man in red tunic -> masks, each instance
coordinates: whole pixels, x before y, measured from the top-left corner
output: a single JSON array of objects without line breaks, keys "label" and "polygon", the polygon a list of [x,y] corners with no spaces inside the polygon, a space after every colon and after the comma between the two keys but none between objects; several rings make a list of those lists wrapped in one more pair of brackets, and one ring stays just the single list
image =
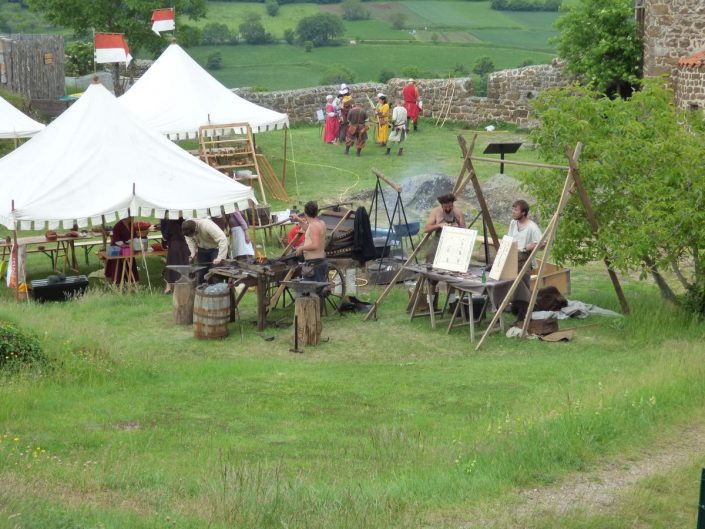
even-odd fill
[{"label": "man in red tunic", "polygon": [[[402,95],[404,102],[404,107],[407,111],[408,119],[413,122],[413,130],[418,131],[417,120],[421,112],[421,109],[418,103],[420,96],[418,89],[415,84],[414,79],[409,79],[407,84],[402,91]],[[408,129],[408,123],[407,125],[407,131]]]}]

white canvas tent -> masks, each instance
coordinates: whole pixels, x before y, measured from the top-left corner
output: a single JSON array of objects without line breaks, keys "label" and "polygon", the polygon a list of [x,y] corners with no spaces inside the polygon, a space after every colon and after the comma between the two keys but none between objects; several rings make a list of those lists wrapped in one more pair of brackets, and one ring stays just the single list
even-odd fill
[{"label": "white canvas tent", "polygon": [[254,133],[274,130],[288,126],[288,116],[252,103],[236,95],[213,77],[196,62],[179,46],[179,45],[172,43],[145,73],[119,100],[127,108],[146,122],[148,126],[174,140],[196,137],[200,126],[239,123],[248,123]]},{"label": "white canvas tent", "polygon": [[166,211],[183,211],[186,217],[208,215],[211,208],[216,216],[222,205],[227,213],[235,210],[235,204],[244,209],[254,197],[251,188],[237,183],[205,164],[162,136],[150,130],[121,106],[114,96],[101,85],[95,83],[87,89],[83,96],[44,130],[17,149],[0,160],[0,223],[10,228],[37,229],[58,227],[60,222],[68,228],[75,222],[81,227],[89,224],[100,224],[103,215],[111,220],[129,214],[162,217]]},{"label": "white canvas tent", "polygon": [[30,118],[0,96],[0,139],[13,139],[30,137],[44,129],[46,126]]}]

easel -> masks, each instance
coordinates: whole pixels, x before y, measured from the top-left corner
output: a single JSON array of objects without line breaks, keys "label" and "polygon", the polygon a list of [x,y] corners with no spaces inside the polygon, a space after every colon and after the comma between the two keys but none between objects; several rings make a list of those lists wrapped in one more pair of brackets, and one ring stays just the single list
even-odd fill
[{"label": "easel", "polygon": [[[569,199],[577,188],[579,196],[584,207],[594,234],[597,235],[597,223],[579,174],[577,163],[582,150],[583,144],[579,142],[572,154],[568,145],[564,146],[565,155],[568,160],[568,166],[559,166],[502,160],[501,163],[532,166],[553,169],[568,170],[557,208],[539,242],[531,252],[487,329],[478,343],[476,350],[480,348],[519,286],[525,274],[529,272],[533,259],[540,248],[545,245],[544,256],[539,267],[536,283],[532,291],[527,311],[527,315],[524,319],[521,336],[525,336],[529,325],[541,281],[544,274],[544,268],[551,251],[560,218]],[[605,263],[624,313],[629,314],[629,308],[616,275],[612,269],[609,260],[605,258]],[[485,161],[500,162],[500,160],[482,159]]]},{"label": "easel", "polygon": [[[459,134],[457,138],[463,155],[463,164],[459,175],[457,178],[453,188],[453,194],[457,196],[464,190],[468,183],[472,182],[480,207],[483,218],[491,234],[495,248],[499,248],[499,242],[480,184],[473,166],[472,167],[471,158],[477,136],[475,133],[469,148],[464,138]],[[375,316],[378,308],[395,285],[399,277],[404,272],[404,267],[410,264],[420,250],[434,234],[430,233],[426,233],[415,249],[379,297],[365,317],[364,322]]]},{"label": "easel", "polygon": [[[402,188],[390,180],[374,167],[370,169],[376,177],[376,183],[374,192],[370,206],[370,212],[374,211],[373,232],[377,227],[377,221],[380,195],[389,226],[385,243],[385,248],[389,247],[391,236],[395,226],[406,227],[406,233],[399,238],[403,259],[404,255],[404,246],[403,241],[404,237],[408,237],[412,250],[415,250],[413,239],[409,231],[409,224],[401,196]],[[391,215],[390,215],[382,187],[381,181],[383,181],[396,191],[397,195]],[[394,222],[398,217],[398,223]]]}]

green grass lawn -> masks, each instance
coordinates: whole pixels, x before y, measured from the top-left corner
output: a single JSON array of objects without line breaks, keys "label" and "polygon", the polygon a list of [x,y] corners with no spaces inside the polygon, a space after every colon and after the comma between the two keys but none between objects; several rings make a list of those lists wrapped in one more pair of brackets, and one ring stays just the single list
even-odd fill
[{"label": "green grass lawn", "polygon": [[[96,289],[80,300],[64,304],[14,303],[3,288],[0,317],[35,333],[55,366],[44,374],[1,375],[0,395],[0,527],[261,528],[457,527],[475,524],[487,505],[507,505],[522,488],[541,488],[608,456],[626,462],[658,437],[673,438],[691,422],[699,423],[705,399],[703,348],[704,325],[661,303],[654,286],[626,275],[622,281],[633,312],[628,318],[594,318],[562,324],[577,329],[573,342],[553,344],[492,336],[478,353],[469,343],[466,330],[431,329],[426,319],[407,320],[407,291],[400,286],[380,308],[378,321],[364,322],[360,315],[323,316],[323,335],[330,340],[297,356],[289,352],[290,328],[270,328],[260,336],[250,322],[255,318],[254,294],[244,296],[240,321],[230,325],[231,336],[221,341],[194,340],[191,328],[173,325],[171,297],[146,293],[121,295]],[[420,134],[411,134],[403,157],[383,157],[381,149],[370,145],[360,158],[343,156],[339,147],[322,144],[316,126],[292,129],[286,186],[294,201],[341,199],[374,185],[371,166],[395,180],[430,170],[458,176],[461,161],[455,136],[463,130],[450,125],[440,130],[422,121]],[[705,463],[699,453],[692,462],[629,489],[613,509],[594,514],[578,512],[551,514],[531,512],[508,523],[526,527],[610,528],[693,526],[696,508],[698,464]],[[601,263],[572,270],[572,297],[614,310],[619,307]],[[260,134],[257,140],[277,170],[282,166],[280,133]],[[488,142],[522,138],[519,133],[483,131],[477,138],[477,151]],[[48,259],[38,254],[30,265],[38,277],[48,274]],[[496,165],[476,164],[482,181],[496,172]],[[512,159],[535,160],[535,150],[521,149]],[[376,299],[382,288],[362,290],[361,298]],[[153,281],[159,282],[159,262],[149,266]],[[278,309],[275,316],[290,322],[291,312]],[[521,179],[522,172],[508,166],[507,172]]]}]

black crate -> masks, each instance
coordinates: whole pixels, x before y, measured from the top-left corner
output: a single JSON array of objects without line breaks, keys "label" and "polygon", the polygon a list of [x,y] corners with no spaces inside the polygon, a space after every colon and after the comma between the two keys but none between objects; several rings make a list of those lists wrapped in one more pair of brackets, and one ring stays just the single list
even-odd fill
[{"label": "black crate", "polygon": [[48,279],[36,280],[31,281],[32,296],[35,301],[65,301],[84,294],[88,287],[88,279],[84,274],[77,276],[68,276],[63,280],[52,282]]}]

